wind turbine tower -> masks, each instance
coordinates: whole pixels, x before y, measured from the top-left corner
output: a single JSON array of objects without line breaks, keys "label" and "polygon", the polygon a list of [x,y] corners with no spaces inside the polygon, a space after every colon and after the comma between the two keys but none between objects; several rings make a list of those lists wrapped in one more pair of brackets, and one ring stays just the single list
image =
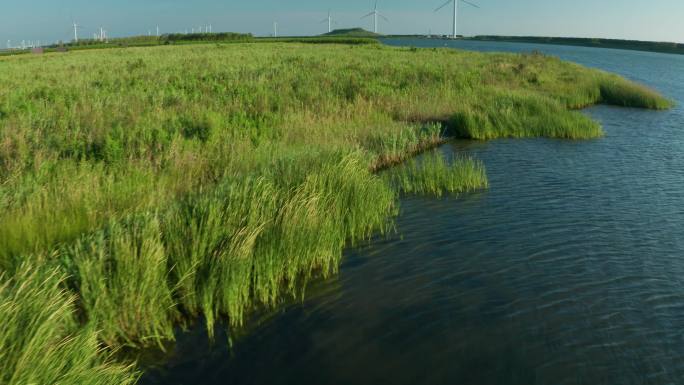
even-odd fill
[{"label": "wind turbine tower", "polygon": [[375,3],[374,10],[370,13],[362,17],[362,19],[371,16],[373,16],[374,20],[374,27],[373,32],[377,34],[378,32],[378,17],[382,17],[385,21],[389,21],[386,17],[379,13],[378,8],[378,1],[376,0]]},{"label": "wind turbine tower", "polygon": [[330,10],[329,12],[328,10],[328,15],[327,19],[322,20],[321,23],[323,23],[327,22],[328,24],[328,33],[331,33],[332,31],[332,25],[333,21]]},{"label": "wind turbine tower", "polygon": [[274,22],[273,26],[274,30],[274,37],[278,38],[278,22],[276,22],[278,21]]},{"label": "wind turbine tower", "polygon": [[157,24],[156,29],[156,36],[159,37],[160,35],[159,27]]},{"label": "wind turbine tower", "polygon": [[74,20],[73,24],[74,32],[74,40],[77,44],[78,40],[78,28],[80,27]]},{"label": "wind turbine tower", "polygon": [[453,3],[453,21],[452,34],[452,38],[456,39],[458,35],[457,34],[457,27],[458,9],[458,5],[459,1],[463,1],[462,2],[476,8],[480,8],[479,6],[466,0],[448,0],[448,1],[436,9],[435,12],[437,12],[445,7],[451,3]]}]

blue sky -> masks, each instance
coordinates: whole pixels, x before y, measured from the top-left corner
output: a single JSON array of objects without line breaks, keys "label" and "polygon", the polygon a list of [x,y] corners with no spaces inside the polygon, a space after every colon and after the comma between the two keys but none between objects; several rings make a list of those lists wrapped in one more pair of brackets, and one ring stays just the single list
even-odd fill
[{"label": "blue sky", "polygon": [[[163,32],[176,32],[211,23],[215,31],[251,32],[258,36],[271,33],[273,21],[278,20],[280,33],[284,35],[308,35],[326,32],[327,25],[319,23],[331,8],[337,28],[361,26],[371,30],[371,19],[359,19],[372,9],[372,0],[184,0],[4,0],[0,8],[0,46],[4,47],[8,38],[15,45],[22,40],[39,40],[52,42],[59,39],[68,40],[74,35],[70,26],[72,18],[82,25],[81,36],[91,36],[102,24],[112,37],[146,33],[158,24]],[[472,0],[481,6],[479,10],[461,3],[459,19],[459,33],[467,35],[484,34],[599,37],[684,42],[684,0]],[[433,10],[446,0],[380,0],[379,9],[391,22],[380,21],[380,33],[449,33],[451,16],[447,8],[436,14]]]}]

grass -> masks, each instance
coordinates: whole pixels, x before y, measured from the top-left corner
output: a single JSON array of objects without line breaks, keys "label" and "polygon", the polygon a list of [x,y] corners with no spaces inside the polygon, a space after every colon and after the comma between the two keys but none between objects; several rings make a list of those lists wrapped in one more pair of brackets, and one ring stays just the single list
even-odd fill
[{"label": "grass", "polygon": [[479,161],[465,157],[449,162],[442,153],[438,152],[425,155],[418,160],[411,160],[406,164],[389,170],[383,175],[386,180],[399,191],[410,194],[421,194],[439,196],[449,194],[453,195],[488,188],[488,182],[484,165]]},{"label": "grass", "polygon": [[112,361],[111,353],[101,348],[97,333],[90,327],[83,328],[75,315],[74,306],[75,296],[64,289],[65,275],[57,269],[41,266],[32,262],[22,263],[10,279],[5,273],[0,278],[0,321],[4,325],[0,330],[0,383],[10,385],[41,384],[80,384],[87,385],[134,384],[139,376],[129,367],[117,364]]},{"label": "grass", "polygon": [[674,107],[673,101],[664,98],[655,91],[639,84],[625,82],[620,78],[616,76],[610,76],[603,79],[600,86],[601,92],[601,102],[607,104],[625,107],[646,108],[657,110],[664,110]]},{"label": "grass", "polygon": [[452,118],[451,124],[455,135],[460,137],[483,140],[507,137],[519,138],[526,137],[541,137],[575,139],[588,139],[602,136],[603,132],[599,124],[579,112],[568,112],[566,107],[559,102],[534,93],[524,91],[494,90],[477,96],[478,103],[466,103]]},{"label": "grass", "polygon": [[[573,110],[596,102],[659,109],[671,104],[657,93],[613,75],[539,55],[485,54],[439,49],[418,50],[368,45],[321,45],[272,42],[146,47],[0,58],[0,287],[5,325],[28,325],[1,331],[0,364],[9,383],[61,383],[90,383],[89,376],[101,376],[103,382],[126,383],[136,376],[112,362],[97,342],[109,348],[150,346],[173,338],[173,328],[203,315],[211,332],[219,319],[239,328],[250,308],[275,305],[284,295],[301,298],[310,276],[336,274],[344,247],[391,229],[391,217],[397,213],[397,193],[457,193],[487,187],[483,165],[467,158],[450,163],[437,156],[379,173],[445,141],[448,135],[479,139],[532,136],[590,138],[603,135],[599,124]],[[51,350],[63,343],[64,363]],[[36,379],[25,372],[28,367],[36,368]]]}]

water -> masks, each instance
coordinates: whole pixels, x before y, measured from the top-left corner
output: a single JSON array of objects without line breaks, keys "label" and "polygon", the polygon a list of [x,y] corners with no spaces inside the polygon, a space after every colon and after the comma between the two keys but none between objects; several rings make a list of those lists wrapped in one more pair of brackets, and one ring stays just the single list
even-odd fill
[{"label": "water", "polygon": [[142,384],[504,384],[592,384],[681,384],[684,380],[684,118],[684,56],[586,48],[502,43],[391,40],[386,43],[419,46],[446,44],[470,49],[504,51],[530,51],[535,49],[587,65],[615,72],[650,85],[680,103],[673,111],[658,112],[598,106],[586,112],[603,123],[607,135],[604,139],[580,142],[556,140],[499,140],[485,143],[455,142],[440,149],[448,155],[467,153],[485,162],[490,180],[490,190],[453,200],[411,197],[402,200],[402,212],[397,222],[398,235],[348,252],[339,277],[314,284],[305,303],[288,304],[261,322],[229,350],[225,344],[210,345],[201,329],[180,336],[178,345],[163,361],[148,367]]}]

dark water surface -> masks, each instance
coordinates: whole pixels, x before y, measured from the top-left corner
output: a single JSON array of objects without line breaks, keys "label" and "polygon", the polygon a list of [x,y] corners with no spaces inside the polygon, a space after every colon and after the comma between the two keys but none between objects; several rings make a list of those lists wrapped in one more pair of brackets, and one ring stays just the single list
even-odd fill
[{"label": "dark water surface", "polygon": [[147,368],[142,384],[337,384],[538,384],[551,385],[574,384],[684,384],[684,109],[684,56],[575,47],[502,43],[389,40],[388,44],[423,46],[449,46],[488,51],[541,51],[590,66],[609,70],[652,86],[678,102],[674,111],[658,112],[598,106],[586,112],[603,123],[607,137],[594,141],[532,140],[498,140],[484,143],[461,141],[441,148],[446,154],[467,153],[485,162],[490,180],[490,190],[456,199],[403,198],[402,212],[397,221],[398,235],[348,252],[339,277],[313,284],[306,302],[287,305],[237,341],[231,351],[221,339],[212,347],[201,329],[179,336],[178,346],[163,361]]}]

